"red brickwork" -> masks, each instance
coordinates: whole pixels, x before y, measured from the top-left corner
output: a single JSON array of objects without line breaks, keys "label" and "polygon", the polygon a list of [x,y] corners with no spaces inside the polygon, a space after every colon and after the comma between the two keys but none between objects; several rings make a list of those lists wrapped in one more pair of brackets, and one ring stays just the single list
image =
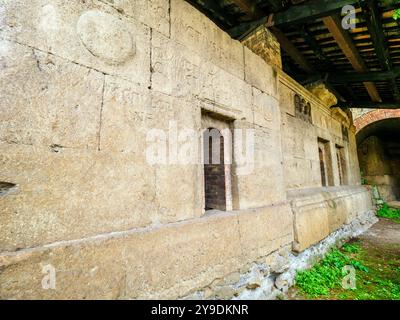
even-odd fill
[{"label": "red brickwork", "polygon": [[253,33],[244,40],[243,39],[243,44],[266,61],[269,65],[279,67],[277,68],[282,69],[282,62],[280,45],[276,38],[268,29],[264,27],[260,27]]},{"label": "red brickwork", "polygon": [[358,132],[365,127],[374,122],[375,122],[386,119],[393,118],[400,118],[400,109],[386,110],[381,109],[379,110],[375,110],[367,113],[360,117],[355,119],[354,122],[357,132]]}]

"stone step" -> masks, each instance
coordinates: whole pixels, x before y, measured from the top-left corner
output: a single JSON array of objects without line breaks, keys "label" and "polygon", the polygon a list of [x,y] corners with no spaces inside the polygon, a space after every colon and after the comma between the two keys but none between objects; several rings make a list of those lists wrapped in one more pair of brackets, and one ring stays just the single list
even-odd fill
[{"label": "stone step", "polygon": [[389,203],[388,202],[389,207],[393,208],[394,209],[400,209],[400,201],[394,201]]}]

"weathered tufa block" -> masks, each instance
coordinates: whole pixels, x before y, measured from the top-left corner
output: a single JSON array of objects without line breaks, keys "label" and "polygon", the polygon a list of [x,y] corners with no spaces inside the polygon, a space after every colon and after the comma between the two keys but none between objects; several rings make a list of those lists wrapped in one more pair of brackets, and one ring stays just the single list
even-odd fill
[{"label": "weathered tufa block", "polygon": [[39,246],[57,241],[77,239],[104,233],[142,227],[152,224],[153,213],[157,211],[154,169],[140,161],[134,154],[111,153],[64,148],[54,149],[2,143],[0,147],[0,181],[8,181],[18,185],[18,192],[1,197],[0,252]]},{"label": "weathered tufa block", "polygon": [[104,75],[98,72],[59,58],[51,54],[46,53],[4,40],[0,40],[0,57],[3,68],[0,77],[0,136],[0,140],[12,143],[41,146],[59,145],[65,147],[97,149],[100,126],[100,114],[104,79]]},{"label": "weathered tufa block", "polygon": [[300,252],[328,237],[331,233],[350,223],[360,217],[364,214],[372,210],[372,205],[369,193],[364,187],[354,187],[333,188],[322,190],[318,188],[314,189],[308,189],[289,192],[289,197],[292,201],[292,207],[294,215],[294,228],[295,240],[293,246],[294,251]]},{"label": "weathered tufa block", "polygon": [[315,203],[302,208],[295,209],[294,215],[295,215],[294,221],[295,221],[294,227],[295,231],[295,241],[293,245],[293,250],[299,252],[303,251],[309,247],[317,243],[322,240],[329,235],[329,227],[328,212],[325,203]]},{"label": "weathered tufa block", "polygon": [[[146,141],[151,135],[151,130],[162,130],[163,135],[168,140],[173,131],[188,129],[198,130],[201,112],[195,105],[195,101],[188,98],[177,98],[161,93],[150,90],[141,86],[136,86],[127,81],[107,76],[105,83],[101,138],[100,149],[106,151],[133,153],[145,161],[150,140]],[[169,156],[169,150],[165,144],[165,152]],[[167,156],[167,163],[173,164]],[[166,139],[166,144],[169,143]]]},{"label": "weathered tufa block", "polygon": [[98,0],[110,5],[118,10],[122,15],[126,15],[135,19],[165,35],[168,36],[170,32],[169,5],[169,1],[163,0]]},{"label": "weathered tufa block", "polygon": [[253,86],[267,94],[277,98],[278,92],[278,77],[276,71],[261,58],[254,53],[246,47],[244,48],[245,64],[245,80]]},{"label": "weathered tufa block", "polygon": [[[113,15],[96,10],[91,10],[82,14],[77,21],[77,33],[82,43],[86,48],[90,52],[96,57],[108,64],[113,65],[119,65],[132,58],[136,52],[136,45],[130,32],[122,21],[114,17]],[[106,38],[107,46],[105,46],[103,41],[99,41]],[[118,29],[119,34],[116,33]]]},{"label": "weathered tufa block", "polygon": [[202,85],[205,80],[206,76],[202,59],[196,54],[194,54],[186,47],[157,32],[153,32],[152,41],[152,88],[153,90],[177,97],[185,97],[191,95],[199,95]]},{"label": "weathered tufa block", "polygon": [[[282,168],[282,161],[280,148],[279,122],[271,122],[271,126],[267,128],[249,124],[245,122],[235,121],[234,124],[235,129],[242,129],[243,140],[241,144],[237,143],[235,151],[234,159],[241,159],[251,151],[243,149],[242,143],[246,141],[247,137],[253,135],[254,139],[254,159],[250,162],[237,163],[233,182],[237,185],[237,193],[234,197],[237,202],[237,208],[241,209],[262,207],[274,204],[281,203],[286,200],[283,184],[284,178]],[[241,151],[241,155],[237,154]]]},{"label": "weathered tufa block", "polygon": [[217,66],[238,78],[243,80],[244,71],[243,48],[242,44],[238,41],[233,40],[227,33],[223,31],[186,1],[178,0],[171,0],[171,38],[179,42],[189,49],[193,53],[202,57],[206,61],[211,61]]},{"label": "weathered tufa block", "polygon": [[[293,215],[289,205],[277,205],[254,210],[247,210],[239,214],[238,217],[240,233],[242,240],[242,248],[244,256],[248,257],[248,261],[256,261],[258,258],[266,256],[266,252],[270,253],[283,246],[287,243],[291,243],[293,240]],[[274,221],[279,221],[279,226],[277,225]]]},{"label": "weathered tufa block", "polygon": [[76,0],[69,1],[67,6],[62,0],[43,0],[23,1],[3,0],[3,18],[1,22],[0,34],[2,38],[17,42],[58,56],[100,71],[126,79],[132,82],[148,86],[150,81],[150,28],[128,17],[122,15],[110,6],[96,0],[92,0],[83,2]]},{"label": "weathered tufa block", "polygon": [[[60,243],[55,246],[31,249],[14,254],[0,254],[0,298],[35,299],[33,298],[62,299],[175,299],[188,295],[195,288],[204,288],[214,280],[236,272],[242,267],[252,262],[254,258],[258,258],[289,244],[292,240],[290,216],[286,206],[249,212],[240,220],[237,213],[223,213],[181,223],[172,224],[167,227],[117,233],[68,243]],[[56,290],[44,290],[41,285],[43,277],[42,268],[46,265],[54,266],[56,273]],[[284,223],[276,224],[272,232],[270,228],[279,217]]]},{"label": "weathered tufa block", "polygon": [[276,98],[261,91],[254,87],[252,89],[252,100],[254,116],[254,124],[266,128],[273,130],[281,130],[279,125],[280,121],[280,113],[279,102]]},{"label": "weathered tufa block", "polygon": [[221,108],[225,114],[234,113],[234,118],[241,119],[253,120],[251,104],[252,95],[251,86],[243,80],[233,75],[216,64],[212,60],[208,60],[198,52],[194,53],[190,51],[187,47],[176,41],[173,41],[161,34],[153,32],[152,43],[152,89],[155,91],[181,98],[186,98],[190,99],[194,97],[198,98],[202,101],[206,100],[215,106]]}]

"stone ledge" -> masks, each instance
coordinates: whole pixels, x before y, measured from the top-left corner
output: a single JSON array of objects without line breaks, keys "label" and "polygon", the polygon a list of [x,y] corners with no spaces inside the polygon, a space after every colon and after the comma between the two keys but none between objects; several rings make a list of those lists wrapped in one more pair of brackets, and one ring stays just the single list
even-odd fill
[{"label": "stone ledge", "polygon": [[364,187],[354,186],[347,187],[315,188],[289,192],[288,197],[291,202],[292,208],[294,215],[294,230],[295,240],[293,246],[293,250],[297,252],[301,252],[325,238],[330,234],[344,225],[350,223],[360,215],[373,209],[370,194]]},{"label": "stone ledge", "polygon": [[351,223],[343,226],[318,243],[314,245],[298,255],[296,255],[290,252],[290,247],[285,246],[265,257],[258,262],[249,265],[246,271],[242,273],[233,273],[190,295],[184,298],[189,299],[203,299],[264,300],[285,299],[289,288],[295,284],[295,279],[297,272],[311,268],[314,264],[325,256],[333,246],[340,246],[350,239],[358,236],[367,230],[378,221],[373,211],[368,211],[356,219]]},{"label": "stone ledge", "polygon": [[400,209],[400,201],[393,201],[389,203],[388,202],[389,207],[395,209]]},{"label": "stone ledge", "polygon": [[[214,280],[241,269],[246,265],[284,246],[288,246],[293,240],[291,211],[289,205],[280,205],[260,209],[226,213],[221,213],[163,227],[116,233],[91,238],[59,243],[0,255],[0,299],[161,299],[168,298],[173,299],[187,295],[195,289],[204,287]],[[56,290],[43,290],[41,283],[43,277],[42,268],[48,265],[54,266],[56,273]],[[276,224],[277,219],[282,223]]]}]

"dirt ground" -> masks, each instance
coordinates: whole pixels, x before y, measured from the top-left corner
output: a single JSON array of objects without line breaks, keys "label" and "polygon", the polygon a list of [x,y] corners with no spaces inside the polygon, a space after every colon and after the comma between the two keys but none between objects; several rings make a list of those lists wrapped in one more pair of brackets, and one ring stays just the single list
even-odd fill
[{"label": "dirt ground", "polygon": [[391,244],[399,250],[400,248],[400,224],[396,223],[391,220],[387,219],[379,219],[381,220],[359,238],[365,242],[366,242],[375,247],[381,247],[387,244]]}]

